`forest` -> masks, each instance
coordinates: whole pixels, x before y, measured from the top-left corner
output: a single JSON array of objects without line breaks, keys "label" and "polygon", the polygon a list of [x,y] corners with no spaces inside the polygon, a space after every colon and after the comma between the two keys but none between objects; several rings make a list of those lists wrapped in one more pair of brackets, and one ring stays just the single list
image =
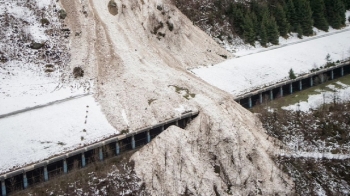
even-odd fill
[{"label": "forest", "polygon": [[279,36],[287,38],[289,33],[293,32],[298,34],[299,39],[305,36],[313,36],[313,26],[324,31],[328,31],[330,26],[335,29],[339,29],[345,26],[346,18],[345,12],[350,9],[350,0],[262,0],[240,1],[218,0],[208,0],[204,3],[193,0],[174,0],[174,4],[197,25],[212,36],[220,38],[225,35],[229,39],[236,35],[242,38],[246,43],[254,46],[257,40],[264,48],[269,43],[279,45]]}]

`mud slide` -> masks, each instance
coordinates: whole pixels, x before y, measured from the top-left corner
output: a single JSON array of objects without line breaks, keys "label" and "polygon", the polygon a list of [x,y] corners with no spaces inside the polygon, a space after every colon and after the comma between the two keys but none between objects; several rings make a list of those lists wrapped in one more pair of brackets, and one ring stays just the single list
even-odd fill
[{"label": "mud slide", "polygon": [[61,0],[62,5],[68,14],[66,23],[76,36],[71,37],[72,68],[79,65],[85,70],[88,78],[95,78],[95,97],[101,105],[108,120],[117,129],[132,132],[138,128],[147,126],[181,114],[187,111],[200,111],[200,114],[186,130],[171,127],[133,156],[138,176],[145,182],[148,191],[153,195],[176,195],[190,192],[196,195],[225,195],[229,192],[239,195],[260,192],[264,195],[270,195],[276,193],[290,194],[294,185],[275,165],[271,157],[274,150],[273,139],[268,138],[256,117],[236,103],[230,95],[208,84],[186,71],[187,68],[214,64],[224,60],[223,56],[231,56],[221,48],[208,36],[194,25],[167,0],[132,0],[114,1],[114,12],[110,13],[108,6],[110,0],[83,0],[79,1]]}]

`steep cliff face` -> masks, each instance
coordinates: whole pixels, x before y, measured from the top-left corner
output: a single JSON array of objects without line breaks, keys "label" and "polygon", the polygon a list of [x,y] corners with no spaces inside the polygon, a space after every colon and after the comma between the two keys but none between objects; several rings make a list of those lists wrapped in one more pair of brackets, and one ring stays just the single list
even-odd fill
[{"label": "steep cliff face", "polygon": [[233,101],[232,97],[197,78],[185,69],[220,62],[228,53],[222,49],[202,31],[196,27],[173,6],[170,1],[142,0],[116,1],[101,0],[101,1],[85,0],[77,1],[61,0],[62,7],[67,11],[66,23],[73,33],[70,44],[72,60],[70,64],[71,68],[79,65],[85,70],[86,78],[94,80],[95,96],[111,124],[118,129],[131,131],[169,118],[189,110],[199,110],[200,114],[185,130],[171,127],[133,156],[136,172],[146,185],[146,189],[153,195],[171,195],[186,194],[203,195],[228,194],[241,195],[247,193],[269,195],[275,193],[291,194],[293,183],[275,165],[271,157],[274,150],[273,140],[268,138],[256,117]]}]

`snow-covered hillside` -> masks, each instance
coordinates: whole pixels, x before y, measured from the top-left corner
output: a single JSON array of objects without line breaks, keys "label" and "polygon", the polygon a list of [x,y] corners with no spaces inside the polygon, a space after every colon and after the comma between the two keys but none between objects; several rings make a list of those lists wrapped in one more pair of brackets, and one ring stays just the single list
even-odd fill
[{"label": "snow-covered hillside", "polygon": [[326,57],[328,53],[334,62],[345,59],[350,58],[350,43],[345,40],[350,40],[350,26],[340,32],[333,33],[328,36],[317,37],[308,41],[299,40],[299,42],[289,44],[283,47],[277,47],[263,51],[259,50],[252,54],[242,51],[241,57],[228,60],[214,66],[201,67],[191,70],[194,74],[211,84],[236,96],[240,95],[244,93],[261,87],[270,85],[280,81],[288,79],[288,73],[291,68],[298,75],[309,73],[311,69],[323,67],[327,62]]},{"label": "snow-covered hillside", "polygon": [[[19,73],[16,77],[4,79],[8,97],[3,95],[2,100],[7,100],[9,104],[16,105],[16,100],[29,103],[12,107],[18,110],[38,103],[32,103],[43,99],[33,97],[49,96],[57,98],[54,94],[58,90],[42,83],[36,86],[44,89],[35,94],[35,89],[26,88],[20,74],[24,73],[28,74],[27,78],[34,78],[27,84],[34,84],[38,81],[54,81],[58,88],[72,90],[74,93],[68,93],[61,97],[71,96],[75,93],[93,93],[96,103],[87,97],[88,103],[81,100],[70,101],[80,111],[61,111],[51,119],[49,113],[50,108],[33,110],[34,120],[43,119],[52,122],[43,126],[49,131],[45,135],[32,129],[41,124],[26,125],[27,121],[12,120],[28,114],[20,114],[0,120],[2,127],[0,131],[6,136],[0,140],[11,140],[7,137],[15,137],[8,132],[15,129],[18,136],[25,133],[20,128],[29,127],[27,131],[32,131],[33,135],[25,134],[23,140],[29,140],[33,137],[42,138],[39,142],[26,143],[23,150],[34,148],[45,154],[54,154],[49,148],[61,150],[52,144],[63,143],[73,146],[82,144],[77,138],[82,136],[89,141],[106,136],[115,131],[127,129],[133,131],[138,128],[148,126],[178,115],[187,110],[200,110],[200,116],[185,130],[171,128],[153,142],[133,157],[137,174],[146,185],[146,189],[156,195],[163,195],[164,188],[174,195],[183,194],[187,191],[195,193],[203,182],[208,194],[217,192],[223,195],[231,191],[235,196],[258,191],[265,195],[277,194],[289,194],[293,192],[293,182],[277,168],[271,157],[273,153],[275,140],[267,137],[258,119],[252,114],[233,101],[230,95],[206,83],[189,73],[186,69],[220,62],[230,54],[219,46],[208,36],[193,24],[172,5],[171,1],[146,0],[116,1],[112,10],[108,8],[109,0],[91,1],[83,0],[79,1],[61,0],[57,4],[53,0],[43,15],[54,22],[63,8],[67,14],[67,18],[58,20],[61,47],[61,53],[66,55],[62,63],[48,60],[54,66],[46,66],[46,60],[40,65],[55,71],[42,73],[37,69],[30,70],[30,64],[24,61],[30,57],[16,58],[21,63],[13,64],[14,60],[10,58],[0,66],[10,69],[10,65]],[[158,148],[171,142],[173,146],[165,158],[172,161],[174,168],[200,169],[187,177],[186,181],[177,189],[175,188],[180,179],[170,172],[163,172],[170,162],[159,161],[164,157],[164,150]],[[107,125],[94,128],[95,122],[90,120],[90,110],[87,119],[87,124],[79,120],[84,118],[81,114],[85,112],[89,103],[99,117],[91,120],[102,119],[99,107],[114,130]],[[73,114],[79,115],[73,117],[77,122],[72,124],[72,131],[56,132],[49,129],[62,119],[63,123],[74,122],[61,117]],[[35,51],[25,49],[33,53],[33,62],[38,62],[46,50],[42,49]],[[163,180],[158,180],[156,186],[151,179],[153,174],[161,174],[163,179],[173,179],[171,184]],[[72,72],[75,67],[80,67],[85,71],[82,78],[74,78]],[[17,80],[21,94],[16,97],[16,91],[11,90]],[[182,148],[183,143],[186,147],[184,156],[179,156],[175,150]],[[204,170],[210,177],[214,170],[218,172],[210,179],[202,175]],[[12,153],[6,162],[17,158],[20,154]],[[51,107],[64,109],[65,102]],[[39,12],[32,0],[32,12]],[[35,160],[22,158],[21,164]],[[18,143],[8,142],[14,148],[18,147]],[[159,149],[151,153],[147,152],[150,148]],[[46,43],[53,42],[54,38],[49,37]],[[1,72],[1,78],[5,78],[6,72]],[[27,157],[33,157],[29,153],[37,153],[28,151]],[[67,136],[76,133],[70,140]],[[19,99],[28,95],[27,100]],[[1,159],[1,167],[6,167]],[[53,12],[51,17],[44,15]],[[18,47],[14,46],[11,51],[15,51]],[[19,2],[25,6],[29,6],[24,2]],[[10,2],[14,7],[17,2]],[[51,143],[45,143],[49,138]],[[41,155],[36,160],[43,159]],[[145,167],[151,165],[160,167]],[[94,137],[83,136],[90,134]]]}]

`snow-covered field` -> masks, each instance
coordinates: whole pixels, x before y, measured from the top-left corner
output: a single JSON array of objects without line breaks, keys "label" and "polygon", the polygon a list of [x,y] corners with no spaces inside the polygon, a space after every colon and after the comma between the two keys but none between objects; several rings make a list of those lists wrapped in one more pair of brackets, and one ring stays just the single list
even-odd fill
[{"label": "snow-covered field", "polygon": [[342,83],[338,81],[336,84],[341,87],[339,88],[332,84],[325,86],[329,89],[328,90],[324,89],[319,89],[317,90],[318,94],[309,95],[308,99],[307,101],[303,101],[289,106],[283,107],[281,109],[292,110],[298,111],[297,110],[306,112],[310,110],[311,109],[316,109],[323,104],[333,103],[335,101],[338,103],[344,101],[349,101],[350,99],[350,86]]},{"label": "snow-covered field", "polygon": [[1,129],[0,134],[1,142],[0,155],[1,153],[0,169],[0,173],[5,172],[16,166],[21,166],[48,158],[48,157],[59,154],[64,152],[102,139],[109,136],[120,133],[109,124],[101,110],[100,106],[91,95],[58,104],[0,119]]},{"label": "snow-covered field", "polygon": [[[296,74],[308,73],[311,69],[323,66],[326,62],[326,55],[330,54],[332,60],[335,61],[350,58],[350,27],[349,24],[343,30],[337,31],[331,29],[328,33],[317,30],[317,36],[311,37],[306,37],[302,40],[293,37],[287,40],[280,38],[280,46],[274,46],[265,49],[260,47],[246,49],[242,48],[236,53],[237,57],[218,64],[213,66],[202,67],[191,70],[194,74],[215,86],[236,96],[237,96],[249,91],[263,86],[270,85],[288,78],[288,70],[293,69]],[[350,11],[346,13],[349,15]]]}]

